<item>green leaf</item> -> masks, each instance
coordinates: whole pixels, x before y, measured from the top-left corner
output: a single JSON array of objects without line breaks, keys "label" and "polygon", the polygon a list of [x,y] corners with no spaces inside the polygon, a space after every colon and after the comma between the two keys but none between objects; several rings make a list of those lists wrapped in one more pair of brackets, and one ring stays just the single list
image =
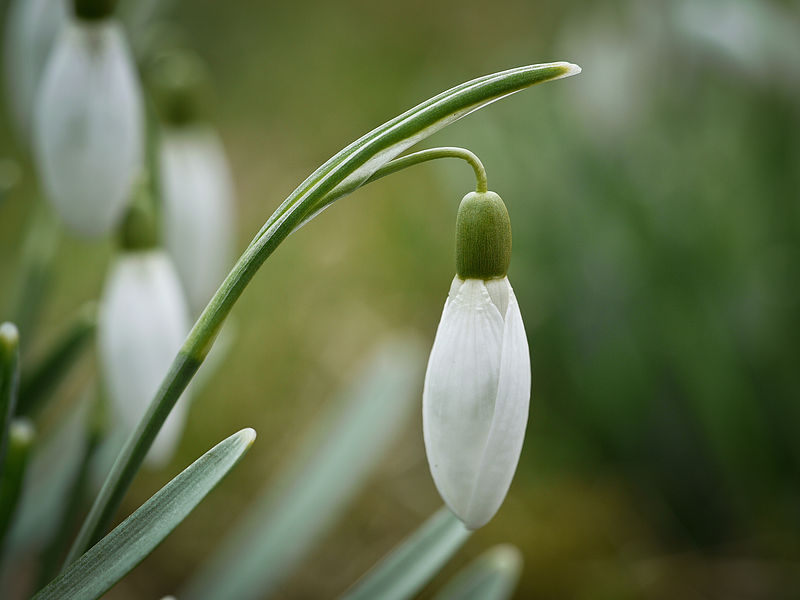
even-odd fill
[{"label": "green leaf", "polygon": [[21,492],[29,456],[35,439],[34,428],[28,419],[21,418],[13,420],[9,429],[8,451],[4,459],[2,476],[0,480],[0,547],[2,547],[6,532],[13,519]]},{"label": "green leaf", "polygon": [[284,202],[261,229],[254,242],[258,241],[267,231],[297,209],[302,213],[301,224],[307,222],[331,203],[363,184],[382,166],[414,145],[463,117],[491,103],[536,84],[571,76],[580,73],[580,67],[565,61],[520,67],[484,76],[464,83],[439,94],[394,118],[363,136],[339,152],[310,175]]},{"label": "green leaf", "polygon": [[17,414],[24,415],[29,415],[38,410],[63,379],[93,336],[95,331],[97,307],[93,301],[83,306],[74,320],[68,328],[34,367],[29,374],[24,375],[20,387]]},{"label": "green leaf", "polygon": [[466,540],[471,532],[444,506],[423,524],[419,529],[374,567],[342,597],[346,600],[371,600],[377,598],[384,600],[401,600],[413,597],[444,565]]},{"label": "green leaf", "polygon": [[338,187],[349,189],[366,181],[382,166],[406,149],[449,124],[480,108],[535,84],[577,74],[581,68],[568,63],[560,62],[521,67],[482,77],[455,87],[428,100],[384,124],[346,147],[314,172],[280,205],[251,242],[205,308],[173,362],[155,397],[120,452],[73,545],[68,558],[69,563],[95,540],[102,536],[168,415],[207,355],[227,315],[261,265],[288,236],[334,198]]},{"label": "green leaf", "polygon": [[511,597],[518,582],[522,567],[522,555],[516,547],[504,544],[496,546],[483,554],[461,571],[435,596],[435,600],[505,600]]},{"label": "green leaf", "polygon": [[0,323],[0,474],[2,470],[6,449],[9,425],[15,413],[19,375],[19,334],[16,326],[9,322]]},{"label": "green leaf", "polygon": [[315,422],[306,435],[301,452],[295,454],[276,482],[270,482],[249,513],[240,521],[215,554],[178,597],[209,600],[220,598],[253,599],[267,597],[342,512],[408,419],[418,393],[419,380],[424,362],[424,353],[419,346],[407,341],[394,340],[381,346],[348,389]]},{"label": "green leaf", "polygon": [[98,598],[136,566],[188,515],[231,469],[251,446],[256,436],[253,429],[244,429],[226,439],[210,450],[167,484],[117,527],[74,562],[60,575],[36,595],[35,599]]}]

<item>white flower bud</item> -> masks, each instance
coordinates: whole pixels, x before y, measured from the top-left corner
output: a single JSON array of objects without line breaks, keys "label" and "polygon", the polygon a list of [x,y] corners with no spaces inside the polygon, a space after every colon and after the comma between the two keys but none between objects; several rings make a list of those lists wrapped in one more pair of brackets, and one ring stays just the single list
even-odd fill
[{"label": "white flower bud", "polygon": [[29,144],[33,105],[40,79],[57,34],[65,20],[66,14],[66,0],[13,0],[8,8],[4,47],[6,92],[13,122],[20,138],[24,143]]},{"label": "white flower bud", "polygon": [[192,313],[199,314],[231,268],[234,239],[234,194],[230,173],[221,142],[213,130],[201,124],[192,124],[182,127],[166,127],[161,138],[160,157],[160,180],[164,214],[165,245],[175,263],[183,284]]},{"label": "white flower bud", "polygon": [[[154,396],[188,333],[190,325],[186,304],[175,269],[166,253],[161,250],[151,250],[121,253],[113,266],[103,294],[98,326],[100,359],[103,375],[116,417],[130,431],[135,427]],[[180,438],[185,422],[189,391],[186,391],[173,409],[156,439],[147,458],[152,467],[161,465],[169,460]]]},{"label": "white flower bud", "polygon": [[135,177],[142,167],[144,127],[141,94],[128,47],[120,26],[112,18],[94,21],[72,20],[63,27],[46,67],[37,96],[34,129],[36,156],[47,196],[65,223],[81,235],[98,236],[107,233],[121,218]]},{"label": "white flower bud", "polygon": [[423,392],[423,428],[426,451],[434,481],[441,496],[452,511],[471,529],[481,527],[491,519],[504,500],[518,463],[527,422],[531,379],[528,344],[518,304],[507,278],[485,280],[454,277],[429,360]]}]

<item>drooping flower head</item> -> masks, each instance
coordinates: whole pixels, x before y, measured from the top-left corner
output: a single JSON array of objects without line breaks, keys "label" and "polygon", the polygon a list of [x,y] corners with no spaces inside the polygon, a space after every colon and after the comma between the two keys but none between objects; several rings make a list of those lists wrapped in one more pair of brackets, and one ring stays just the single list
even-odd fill
[{"label": "drooping flower head", "polygon": [[218,135],[204,118],[207,90],[207,78],[202,63],[194,56],[185,52],[172,51],[159,56],[151,68],[149,79],[163,125],[158,140],[159,177],[164,220],[164,244],[175,264],[182,281],[192,313],[196,315],[201,312],[232,266],[235,231],[234,188],[224,148]]},{"label": "drooping flower head", "polygon": [[115,2],[111,0],[74,0],[74,16],[65,21],[50,55],[37,92],[34,119],[34,140],[35,154],[46,196],[67,226],[83,236],[100,236],[108,233],[122,218],[134,179],[143,165],[144,141],[144,121],[140,89],[134,66],[122,28],[112,15]]},{"label": "drooping flower head", "polygon": [[[133,429],[146,410],[189,331],[190,325],[188,310],[177,273],[168,254],[159,247],[153,206],[135,200],[122,224],[122,250],[113,263],[102,297],[98,328],[100,362],[103,376],[117,423],[127,432]],[[170,413],[148,454],[147,461],[151,466],[161,466],[169,460],[179,441],[183,430],[191,391],[187,390]]]},{"label": "drooping flower head", "polygon": [[508,490],[519,459],[527,421],[531,378],[528,344],[518,304],[506,275],[510,261],[511,231],[507,210],[499,196],[492,192],[472,192],[463,199],[458,212],[456,237],[457,273],[451,285],[429,360],[423,394],[423,428],[426,451],[433,479],[441,496],[453,512],[472,530],[487,523],[500,507]]}]

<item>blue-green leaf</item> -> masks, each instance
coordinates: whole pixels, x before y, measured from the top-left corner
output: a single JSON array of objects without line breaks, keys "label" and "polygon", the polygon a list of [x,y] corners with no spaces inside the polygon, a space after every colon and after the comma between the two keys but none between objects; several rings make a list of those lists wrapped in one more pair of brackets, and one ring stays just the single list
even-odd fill
[{"label": "blue-green leaf", "polygon": [[444,565],[466,540],[471,532],[444,506],[425,522],[421,527],[374,567],[343,596],[343,600],[370,600],[378,598],[382,600],[402,600],[413,597]]},{"label": "blue-green leaf", "polygon": [[74,562],[60,575],[37,594],[35,599],[98,598],[143,560],[203,499],[243,456],[255,439],[255,430],[245,429],[226,439],[210,450],[167,484],[124,521]]},{"label": "blue-green leaf", "polygon": [[219,598],[254,599],[267,597],[341,513],[405,423],[415,402],[425,354],[415,343],[395,340],[381,346],[349,388],[315,422],[306,435],[301,450],[284,469],[277,481],[271,482],[213,556],[198,572],[179,597],[189,599],[215,600]]},{"label": "blue-green leaf", "polygon": [[511,597],[518,582],[522,567],[522,556],[518,549],[513,546],[504,544],[496,546],[483,554],[461,571],[435,596],[435,600],[505,600]]}]

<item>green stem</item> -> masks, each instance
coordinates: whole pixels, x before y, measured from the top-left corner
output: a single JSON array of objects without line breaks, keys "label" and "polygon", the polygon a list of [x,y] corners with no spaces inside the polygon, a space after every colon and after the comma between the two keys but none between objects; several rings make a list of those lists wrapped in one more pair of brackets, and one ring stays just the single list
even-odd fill
[{"label": "green stem", "polygon": [[[443,158],[457,158],[465,161],[473,168],[476,179],[476,191],[480,193],[488,192],[488,184],[486,171],[480,159],[473,153],[467,149],[456,147],[440,147],[416,152],[393,160],[376,171],[365,183],[371,183],[381,178],[417,164]],[[349,193],[355,190],[349,190],[345,193]]]},{"label": "green stem", "polygon": [[90,546],[102,537],[166,418],[206,356],[228,313],[262,264],[286,237],[324,204],[328,195],[337,193],[337,186],[362,185],[389,161],[419,141],[458,119],[492,102],[538,83],[569,76],[579,72],[579,68],[566,62],[521,67],[481,77],[445,91],[387,122],[353,142],[322,165],[292,192],[267,221],[246,249],[198,319],[171,366],[168,373],[139,423],[126,442],[110,471],[67,557],[66,566],[74,561]]}]

